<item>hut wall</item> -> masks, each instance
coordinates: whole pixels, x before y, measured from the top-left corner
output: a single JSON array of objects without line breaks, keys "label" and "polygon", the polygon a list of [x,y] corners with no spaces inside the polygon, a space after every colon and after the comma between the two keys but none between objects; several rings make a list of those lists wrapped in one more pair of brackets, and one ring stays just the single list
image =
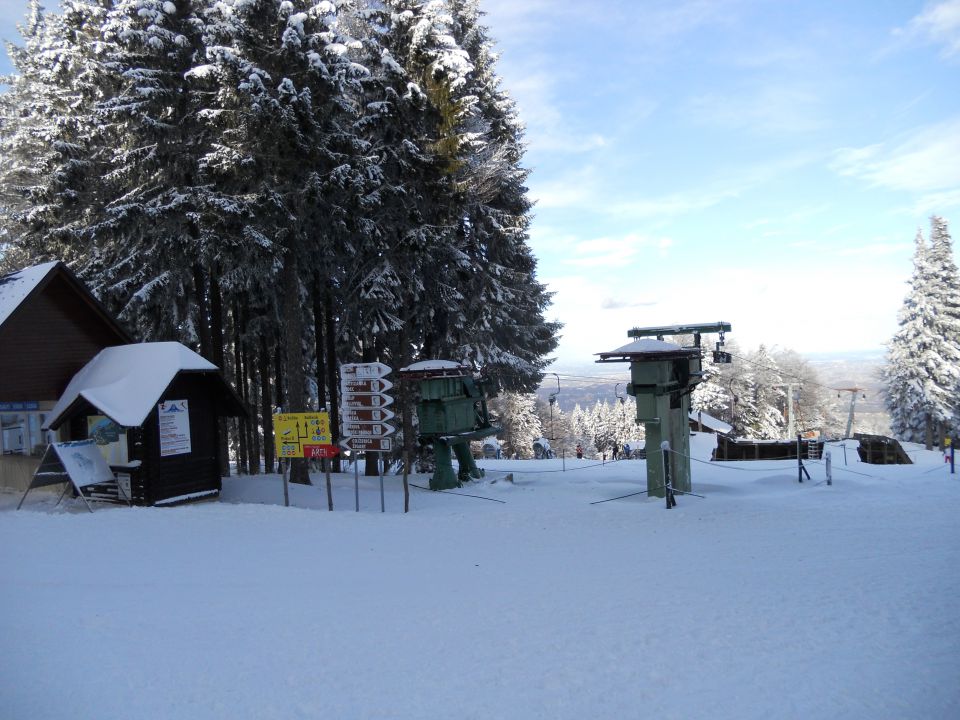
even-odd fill
[{"label": "hut wall", "polygon": [[211,375],[180,373],[157,401],[188,400],[191,443],[191,453],[161,457],[158,412],[155,408],[143,426],[142,440],[132,442],[131,460],[140,459],[143,464],[141,470],[135,474],[134,484],[139,486],[134,492],[134,496],[142,496],[141,502],[150,505],[173,498],[199,493],[222,490],[218,454],[218,429],[215,391]]}]

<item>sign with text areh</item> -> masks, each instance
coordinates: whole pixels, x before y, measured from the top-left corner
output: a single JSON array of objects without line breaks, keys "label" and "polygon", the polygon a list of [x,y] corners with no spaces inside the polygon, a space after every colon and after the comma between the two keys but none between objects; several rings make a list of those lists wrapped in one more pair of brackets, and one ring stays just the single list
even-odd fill
[{"label": "sign with text areh", "polygon": [[158,405],[160,446],[160,456],[164,457],[182,454],[188,454],[192,451],[188,405],[188,400],[165,400]]},{"label": "sign with text areh", "polygon": [[273,419],[275,447],[278,458],[325,458],[335,456],[339,451],[331,442],[329,414],[324,412],[288,413],[274,414]]}]

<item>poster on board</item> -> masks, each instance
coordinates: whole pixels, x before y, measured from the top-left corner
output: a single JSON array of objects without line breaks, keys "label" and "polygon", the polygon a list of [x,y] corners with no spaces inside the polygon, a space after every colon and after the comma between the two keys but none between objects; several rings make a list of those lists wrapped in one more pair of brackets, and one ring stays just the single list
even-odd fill
[{"label": "poster on board", "polygon": [[162,402],[158,405],[159,419],[160,451],[161,457],[183,454],[188,454],[192,451],[190,433],[190,425],[188,407],[188,400],[171,400]]}]

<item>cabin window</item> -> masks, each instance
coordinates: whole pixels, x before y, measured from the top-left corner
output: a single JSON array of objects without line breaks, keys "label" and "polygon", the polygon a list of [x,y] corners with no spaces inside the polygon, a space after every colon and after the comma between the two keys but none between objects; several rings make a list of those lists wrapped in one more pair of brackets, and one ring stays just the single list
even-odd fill
[{"label": "cabin window", "polygon": [[36,457],[42,456],[48,444],[56,439],[55,433],[41,429],[47,418],[48,412],[12,412],[0,414],[0,449],[4,455],[26,455]]}]

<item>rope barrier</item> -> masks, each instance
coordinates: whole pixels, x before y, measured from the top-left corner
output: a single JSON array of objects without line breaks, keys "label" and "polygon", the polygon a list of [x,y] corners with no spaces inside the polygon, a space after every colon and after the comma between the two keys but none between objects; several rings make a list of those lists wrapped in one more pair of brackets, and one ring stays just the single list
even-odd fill
[{"label": "rope barrier", "polygon": [[464,496],[478,499],[482,499],[499,503],[506,504],[506,501],[492,498],[447,490],[432,490],[429,488],[410,483],[411,488],[412,487],[430,492],[436,492]]}]

